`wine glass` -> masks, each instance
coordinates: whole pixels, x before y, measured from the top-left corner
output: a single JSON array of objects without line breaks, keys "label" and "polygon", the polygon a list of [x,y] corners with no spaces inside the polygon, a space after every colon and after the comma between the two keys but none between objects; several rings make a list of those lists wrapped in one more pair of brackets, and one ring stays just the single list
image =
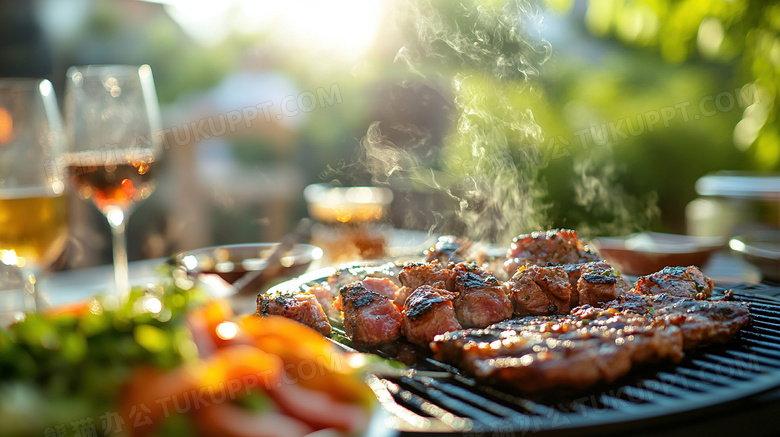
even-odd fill
[{"label": "wine glass", "polygon": [[66,159],[70,180],[80,197],[91,200],[108,221],[112,233],[115,286],[118,297],[123,300],[129,291],[128,269],[125,231],[128,218],[137,204],[151,195],[155,188],[156,169],[160,157],[161,143],[154,135],[160,128],[159,109],[151,69],[148,65],[135,66],[115,65],[72,66],[67,72],[66,91],[64,108],[68,141]]},{"label": "wine glass", "polygon": [[25,288],[31,296],[37,299],[35,283],[39,271],[48,267],[61,255],[67,242],[68,228],[67,201],[64,194],[64,168],[60,165],[63,142],[62,124],[52,83],[44,79],[0,79],[0,261],[6,266],[18,266],[24,274]]}]

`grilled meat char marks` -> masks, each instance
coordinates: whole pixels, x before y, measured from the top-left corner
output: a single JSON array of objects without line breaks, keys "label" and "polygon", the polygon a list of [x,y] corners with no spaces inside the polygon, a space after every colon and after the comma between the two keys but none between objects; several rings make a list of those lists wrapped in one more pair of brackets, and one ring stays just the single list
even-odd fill
[{"label": "grilled meat char marks", "polygon": [[687,267],[666,267],[660,271],[647,276],[640,277],[635,286],[634,290],[636,293],[650,295],[665,293],[673,296],[694,298],[695,299],[706,299],[712,296],[713,286],[713,282],[702,273],[699,269],[694,266]]},{"label": "grilled meat char marks", "polygon": [[452,300],[453,301],[455,294],[445,290],[437,289],[426,285],[419,287],[409,296],[404,304],[402,332],[410,342],[426,347],[433,339],[435,335],[457,330],[462,328],[455,316]]},{"label": "grilled meat char marks", "polygon": [[356,282],[345,286],[340,289],[340,295],[344,326],[345,332],[355,345],[363,347],[373,346],[399,339],[403,317],[397,308],[389,299],[382,295],[368,290],[362,283]]},{"label": "grilled meat char marks", "polygon": [[566,271],[561,267],[550,267],[526,266],[519,269],[506,284],[514,309],[514,313],[519,316],[564,314],[568,314],[571,295],[571,288]]},{"label": "grilled meat char marks", "polygon": [[602,303],[614,300],[620,295],[628,292],[633,285],[621,275],[605,261],[600,261],[583,264],[580,268],[580,275],[576,285],[576,293],[578,296],[579,305],[585,305],[598,306]]},{"label": "grilled meat char marks", "polygon": [[260,294],[257,298],[257,315],[279,315],[288,318],[315,329],[323,335],[329,337],[331,334],[331,326],[325,313],[314,295],[310,293],[295,292],[281,293],[269,295]]},{"label": "grilled meat char marks", "polygon": [[452,363],[481,380],[510,386],[522,392],[531,393],[547,390],[576,390],[585,388],[599,382],[610,382],[626,374],[635,363],[664,359],[679,360],[682,356],[682,338],[679,329],[673,326],[656,326],[640,316],[622,314],[613,310],[613,314],[586,319],[571,316],[539,317],[508,321],[493,325],[485,329],[456,331],[437,336],[431,346],[437,359]]},{"label": "grilled meat char marks", "polygon": [[735,302],[703,300],[697,300],[686,297],[679,297],[664,293],[652,295],[643,295],[635,293],[626,293],[614,301],[607,303],[604,307],[626,313],[635,314],[664,319],[669,323],[678,326],[682,331],[685,350],[712,343],[726,343],[742,328],[750,322],[749,309],[746,304]]},{"label": "grilled meat char marks", "polygon": [[459,322],[464,328],[477,327],[481,328],[511,317],[513,312],[513,306],[504,288],[494,276],[485,276],[473,271],[461,271],[456,274],[455,289],[457,296],[454,301],[454,307]]},{"label": "grilled meat char marks", "polygon": [[599,255],[582,242],[577,236],[576,231],[565,229],[556,229],[543,232],[535,232],[521,235],[513,239],[507,254],[507,260],[504,268],[511,277],[519,268],[526,264],[532,264],[540,266],[553,265],[576,264],[600,260]]}]

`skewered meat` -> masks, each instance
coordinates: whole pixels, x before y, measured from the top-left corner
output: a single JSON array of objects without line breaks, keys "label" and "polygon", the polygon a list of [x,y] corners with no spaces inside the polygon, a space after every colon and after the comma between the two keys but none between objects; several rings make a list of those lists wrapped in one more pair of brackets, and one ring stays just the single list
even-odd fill
[{"label": "skewered meat", "polygon": [[456,295],[446,290],[437,289],[424,284],[411,293],[404,304],[403,314],[404,318],[402,331],[408,341],[419,345],[426,346],[432,341],[435,335],[455,330],[462,329],[456,318],[452,302]]},{"label": "skewered meat", "polygon": [[513,306],[504,289],[497,279],[493,276],[464,264],[454,266],[455,275],[454,290],[457,294],[454,300],[455,313],[461,325],[466,328],[475,327],[482,328],[494,323],[511,317],[513,312]]},{"label": "skewered meat", "polygon": [[739,330],[750,322],[748,306],[737,302],[698,300],[687,297],[679,297],[664,293],[652,295],[642,295],[634,293],[627,293],[622,295],[616,300],[605,305],[605,307],[624,312],[666,319],[669,323],[679,326],[684,338],[684,348],[688,349],[711,343],[724,343],[731,339]]},{"label": "skewered meat", "polygon": [[617,298],[619,295],[627,293],[631,288],[632,284],[606,262],[600,261],[583,264],[580,270],[581,274],[577,282],[577,288],[571,292],[577,294],[579,305],[583,305],[600,306],[601,303],[611,301]]},{"label": "skewered meat", "polygon": [[426,262],[430,262],[437,260],[444,265],[451,262],[456,263],[469,260],[469,251],[471,247],[471,243],[464,239],[449,235],[439,237],[436,243],[429,249],[424,252]]},{"label": "skewered meat", "polygon": [[331,332],[331,326],[321,306],[314,295],[310,293],[300,292],[285,292],[270,295],[260,294],[257,298],[257,315],[280,315],[298,322],[314,329],[326,336],[330,336]]},{"label": "skewered meat", "polygon": [[519,316],[565,314],[569,312],[569,305],[571,297],[571,287],[566,272],[563,267],[551,267],[525,266],[517,271],[511,279],[505,284],[509,293],[513,306],[515,314]]},{"label": "skewered meat", "polygon": [[386,297],[374,292],[370,291],[359,281],[345,286],[340,289],[340,296],[343,313],[344,328],[347,335],[356,346],[373,346],[398,339],[403,318],[396,306]]},{"label": "skewered meat", "polygon": [[599,255],[579,240],[575,231],[566,229],[557,229],[544,232],[533,232],[529,234],[524,234],[514,238],[507,255],[507,260],[504,265],[508,275],[513,275],[517,269],[526,264],[533,264],[541,266],[583,263],[600,260]]},{"label": "skewered meat", "polygon": [[687,267],[666,267],[660,271],[647,276],[640,277],[635,286],[634,291],[637,293],[650,295],[664,293],[679,297],[688,297],[696,299],[706,299],[712,296],[713,285],[712,281],[708,278],[695,266]]},{"label": "skewered meat", "polygon": [[456,331],[436,336],[431,346],[436,358],[453,364],[481,380],[496,384],[508,385],[520,391],[530,393],[551,389],[573,390],[582,389],[598,382],[610,382],[627,373],[635,363],[664,359],[679,360],[682,356],[682,335],[677,327],[665,324],[664,320],[652,321],[640,316],[623,314],[613,310],[613,314],[586,319],[571,316],[537,317],[503,322],[487,328]]}]

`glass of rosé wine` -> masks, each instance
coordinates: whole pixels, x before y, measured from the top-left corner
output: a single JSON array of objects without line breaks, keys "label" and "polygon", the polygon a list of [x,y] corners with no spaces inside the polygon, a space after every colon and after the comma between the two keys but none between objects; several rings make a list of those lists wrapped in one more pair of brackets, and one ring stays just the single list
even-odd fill
[{"label": "glass of ros\u00e9 wine", "polygon": [[128,218],[136,206],[151,195],[155,188],[157,169],[162,148],[161,139],[156,136],[160,128],[160,114],[151,69],[148,65],[135,66],[119,65],[72,66],[67,72],[66,90],[64,107],[66,134],[68,141],[65,159],[71,184],[81,198],[91,200],[108,221],[112,234],[115,287],[118,297],[123,300],[129,291],[128,267],[125,230]]}]

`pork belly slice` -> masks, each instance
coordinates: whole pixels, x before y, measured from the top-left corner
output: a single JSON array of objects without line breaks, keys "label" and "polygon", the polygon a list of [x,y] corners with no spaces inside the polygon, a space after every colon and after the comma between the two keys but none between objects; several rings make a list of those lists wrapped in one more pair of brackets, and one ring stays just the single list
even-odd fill
[{"label": "pork belly slice", "polygon": [[345,332],[355,345],[361,347],[369,347],[395,340],[400,337],[403,318],[400,312],[392,302],[383,295],[370,291],[360,282],[355,282],[340,288],[340,295]]},{"label": "pork belly slice", "polygon": [[323,335],[329,337],[331,334],[331,326],[323,309],[314,294],[306,292],[281,292],[268,295],[264,294],[257,295],[257,315],[279,315],[298,322],[314,329]]},{"label": "pork belly slice", "polygon": [[452,302],[456,295],[446,290],[437,289],[427,285],[422,285],[410,294],[404,303],[402,332],[408,341],[415,344],[427,347],[436,335],[456,330],[463,329],[456,318]]},{"label": "pork belly slice", "polygon": [[749,306],[745,303],[724,301],[698,300],[687,297],[679,297],[664,293],[652,295],[642,295],[635,293],[627,293],[621,296],[616,300],[603,306],[619,311],[663,319],[668,323],[675,325],[681,329],[686,350],[712,343],[726,343],[742,328],[750,323]]},{"label": "pork belly slice", "polygon": [[567,314],[570,310],[571,288],[566,271],[561,267],[551,267],[525,266],[517,271],[514,275],[505,285],[512,303],[515,315],[519,316],[540,315]]},{"label": "pork belly slice", "polygon": [[697,299],[707,299],[712,296],[713,286],[713,282],[707,277],[695,266],[687,267],[666,267],[660,271],[649,275],[640,277],[634,288],[634,293],[650,295],[665,293],[673,296],[682,297],[687,297]]},{"label": "pork belly slice", "polygon": [[598,306],[602,303],[611,301],[617,298],[619,295],[627,293],[633,285],[610,265],[605,261],[601,261],[583,264],[580,269],[580,276],[577,282],[576,291],[578,298],[579,305],[585,305]]},{"label": "pork belly slice", "polygon": [[549,390],[580,390],[601,382],[611,382],[624,375],[637,363],[665,359],[676,361],[682,359],[682,337],[679,329],[662,321],[652,322],[642,316],[621,314],[614,310],[608,317],[604,315],[590,319],[567,316],[551,317],[537,317],[503,322],[486,328],[456,331],[436,336],[431,345],[435,358],[455,365],[479,380],[493,384],[512,387],[520,392],[531,393]]},{"label": "pork belly slice", "polygon": [[505,269],[510,276],[514,274],[516,270],[526,264],[534,264],[539,266],[573,264],[582,263],[600,260],[600,256],[580,240],[575,231],[567,229],[555,229],[544,232],[533,232],[529,234],[524,234],[514,238],[507,253],[507,260],[505,264]]},{"label": "pork belly slice", "polygon": [[470,269],[467,265],[459,264],[454,269],[456,273],[454,286],[457,296],[454,300],[454,308],[459,322],[465,328],[477,327],[482,328],[494,323],[510,318],[513,312],[513,306],[504,288],[496,278],[476,269]]}]

